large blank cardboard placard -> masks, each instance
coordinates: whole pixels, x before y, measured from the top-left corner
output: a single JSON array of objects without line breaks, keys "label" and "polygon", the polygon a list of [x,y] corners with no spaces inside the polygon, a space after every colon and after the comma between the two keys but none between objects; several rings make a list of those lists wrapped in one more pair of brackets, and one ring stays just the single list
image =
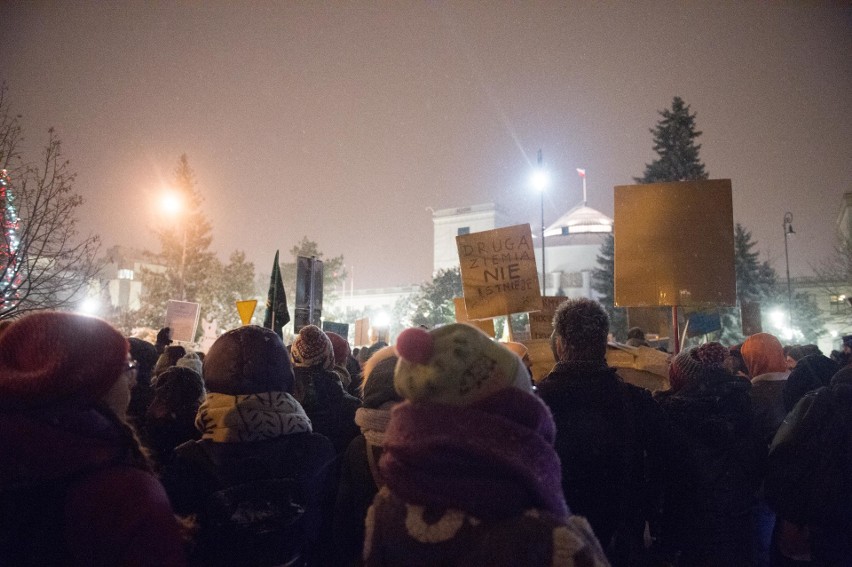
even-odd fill
[{"label": "large blank cardboard placard", "polygon": [[614,227],[615,249],[615,305],[620,306],[655,306],[734,305],[736,300],[734,257],[734,238],[731,185],[730,180],[701,180],[615,187],[615,210]]},{"label": "large blank cardboard placard", "polygon": [[456,237],[467,316],[472,319],[483,319],[498,316],[539,310],[542,306],[530,224],[525,224],[463,235]]},{"label": "large blank cardboard placard", "polygon": [[166,309],[165,326],[170,327],[172,339],[182,342],[190,342],[194,341],[199,319],[200,311],[200,303],[172,300],[168,300]]}]

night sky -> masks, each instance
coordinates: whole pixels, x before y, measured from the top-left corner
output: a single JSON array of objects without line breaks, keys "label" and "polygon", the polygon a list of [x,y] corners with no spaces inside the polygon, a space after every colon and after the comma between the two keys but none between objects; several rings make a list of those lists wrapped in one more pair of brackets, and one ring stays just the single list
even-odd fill
[{"label": "night sky", "polygon": [[151,229],[167,219],[156,207],[181,153],[187,153],[205,199],[204,210],[213,226],[213,248],[224,262],[232,250],[245,250],[259,272],[269,273],[276,248],[285,253],[306,234],[329,256],[343,255],[358,288],[423,282],[432,275],[432,207],[438,209],[495,201],[538,231],[539,199],[527,183],[539,147],[555,180],[544,206],[547,225],[582,200],[582,185],[575,168],[586,168],[590,206],[613,215],[613,186],[631,183],[654,157],[650,129],[677,94],[697,113],[702,158],[711,178],[732,178],[734,218],[752,232],[763,255],[784,273],[783,215],[790,210],[797,235],[789,241],[792,275],[811,275],[811,266],[830,253],[841,196],[852,189],[852,6],[847,2],[316,2],[7,2],[0,4],[0,77],[7,82],[14,110],[23,115],[28,148],[37,149],[54,126],[78,175],[76,187],[86,200],[80,215],[86,230],[100,234],[106,247],[119,244],[159,250]]}]

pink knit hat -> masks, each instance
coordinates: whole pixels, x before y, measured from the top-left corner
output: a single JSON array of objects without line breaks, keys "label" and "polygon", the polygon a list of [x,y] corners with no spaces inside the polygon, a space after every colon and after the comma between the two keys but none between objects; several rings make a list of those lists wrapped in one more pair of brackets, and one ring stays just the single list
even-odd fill
[{"label": "pink knit hat", "polygon": [[70,313],[43,311],[31,314],[13,323],[0,337],[0,409],[25,409],[61,403],[88,405],[100,400],[110,389],[127,367],[128,341],[106,321],[91,317]]}]

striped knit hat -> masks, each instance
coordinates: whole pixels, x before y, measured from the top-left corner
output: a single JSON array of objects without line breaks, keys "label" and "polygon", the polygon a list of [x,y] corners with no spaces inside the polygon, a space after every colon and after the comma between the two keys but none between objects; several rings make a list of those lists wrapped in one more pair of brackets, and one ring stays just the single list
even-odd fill
[{"label": "striped knit hat", "polygon": [[322,368],[330,370],[334,367],[334,357],[333,346],[327,335],[318,327],[314,325],[309,325],[302,328],[292,344],[291,353],[295,367],[306,367],[321,366]]}]

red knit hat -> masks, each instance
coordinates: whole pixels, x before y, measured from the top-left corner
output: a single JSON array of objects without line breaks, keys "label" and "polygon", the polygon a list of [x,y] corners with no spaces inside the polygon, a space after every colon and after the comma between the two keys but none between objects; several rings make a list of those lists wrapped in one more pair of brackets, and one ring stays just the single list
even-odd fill
[{"label": "red knit hat", "polygon": [[335,363],[342,366],[345,366],[347,358],[351,355],[351,348],[347,340],[343,337],[333,332],[325,332],[332,344]]},{"label": "red knit hat", "polygon": [[0,409],[26,409],[59,403],[90,404],[102,398],[125,370],[129,345],[124,336],[105,321],[96,318],[70,313],[44,311],[31,314],[13,323],[0,337]]}]

